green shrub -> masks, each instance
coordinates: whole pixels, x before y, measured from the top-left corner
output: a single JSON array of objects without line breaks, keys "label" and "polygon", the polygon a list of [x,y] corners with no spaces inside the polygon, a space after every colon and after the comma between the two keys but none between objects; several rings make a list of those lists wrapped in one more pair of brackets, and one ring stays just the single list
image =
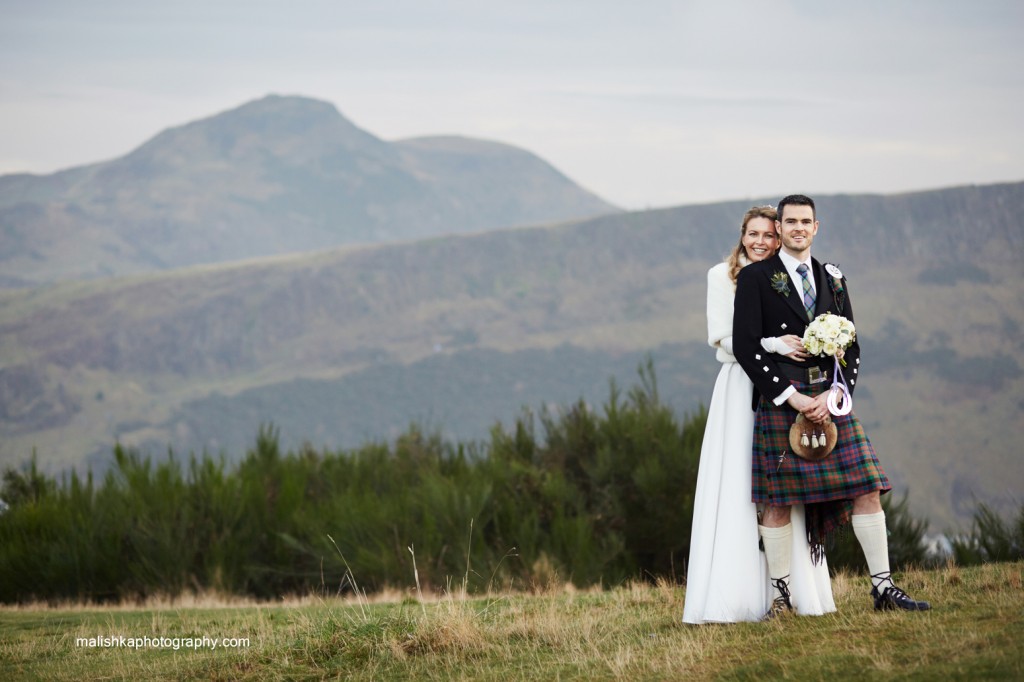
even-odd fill
[{"label": "green shrub", "polygon": [[1024,558],[1024,504],[1020,509],[1015,520],[1011,523],[1006,522],[1002,517],[984,503],[979,503],[975,513],[971,531],[967,537],[955,539],[953,543],[954,560],[960,565],[975,565],[987,562],[996,562],[1019,561]]},{"label": "green shrub", "polygon": [[[59,482],[39,472],[34,457],[24,471],[7,470],[1,496],[11,505],[0,517],[0,601],[79,599],[103,601],[207,590],[271,599],[289,593],[327,593],[415,586],[414,570],[423,589],[531,588],[563,579],[582,586],[664,577],[679,579],[688,558],[693,499],[706,414],[703,410],[680,421],[660,399],[651,361],[639,369],[639,383],[624,393],[612,382],[607,402],[596,410],[581,400],[562,408],[525,409],[507,426],[494,424],[487,441],[454,444],[413,424],[392,443],[370,443],[348,451],[280,450],[278,429],[261,425],[254,444],[234,468],[204,453],[183,463],[172,453],[158,462],[117,444],[113,465],[100,484],[72,473]],[[905,496],[899,504],[887,502],[894,567],[922,561],[924,524],[909,517]],[[834,567],[859,565],[860,550],[842,543],[828,557]],[[1006,554],[992,545],[985,556]]]}]

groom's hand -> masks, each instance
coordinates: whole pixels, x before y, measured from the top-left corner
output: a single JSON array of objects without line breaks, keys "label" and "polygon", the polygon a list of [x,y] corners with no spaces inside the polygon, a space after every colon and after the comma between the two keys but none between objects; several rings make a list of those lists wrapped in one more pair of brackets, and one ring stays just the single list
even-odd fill
[{"label": "groom's hand", "polygon": [[804,410],[805,417],[814,423],[820,425],[826,423],[829,417],[829,412],[827,404],[828,393],[823,393],[812,399],[813,403]]},{"label": "groom's hand", "polygon": [[824,424],[829,414],[827,406],[827,392],[813,398],[804,394],[797,392],[790,396],[787,400],[788,404],[802,414],[813,423],[818,424]]},{"label": "groom's hand", "polygon": [[813,405],[815,399],[799,392],[795,392],[787,399],[787,403],[792,407],[799,412],[804,413],[807,408]]}]

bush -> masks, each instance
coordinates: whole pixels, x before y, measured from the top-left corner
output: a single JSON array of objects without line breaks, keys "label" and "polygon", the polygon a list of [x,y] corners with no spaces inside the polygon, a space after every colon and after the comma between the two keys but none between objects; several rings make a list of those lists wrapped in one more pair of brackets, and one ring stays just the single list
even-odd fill
[{"label": "bush", "polygon": [[[451,443],[412,424],[393,444],[371,443],[350,451],[317,451],[308,446],[282,454],[274,426],[261,426],[254,445],[232,471],[221,458],[191,456],[184,466],[172,453],[159,464],[117,444],[113,466],[99,485],[74,473],[58,482],[38,471],[34,457],[23,473],[10,469],[4,474],[2,495],[11,505],[0,517],[0,601],[79,599],[102,601],[209,590],[268,599],[291,593],[330,593],[414,585],[414,568],[424,590],[460,588],[479,593],[495,587],[541,587],[557,579],[584,586],[662,577],[678,580],[688,558],[694,492],[706,414],[703,410],[680,422],[660,399],[651,361],[639,369],[639,383],[625,394],[612,382],[607,402],[597,411],[581,400],[564,408],[524,409],[508,428],[496,423],[487,442]],[[926,524],[907,513],[907,496],[897,503],[885,496],[893,568],[924,562],[922,539]],[[960,549],[981,559],[1019,556],[1024,515],[1013,537],[982,507],[978,533],[984,537]],[[851,533],[827,553],[831,567],[863,569],[863,556]]]},{"label": "bush", "polygon": [[975,513],[971,531],[966,538],[958,538],[953,541],[954,560],[960,565],[975,565],[987,562],[998,562],[1019,561],[1024,558],[1024,504],[1020,509],[1014,522],[1008,523],[986,504],[980,502]]},{"label": "bush", "polygon": [[105,601],[207,589],[271,599],[287,593],[332,592],[412,584],[414,564],[424,589],[449,587],[452,580],[474,592],[513,582],[524,588],[559,578],[581,586],[620,582],[639,576],[667,575],[687,558],[693,490],[705,415],[699,414],[681,425],[659,398],[651,362],[640,369],[640,384],[623,396],[614,384],[601,415],[581,401],[564,409],[525,410],[508,429],[495,424],[488,443],[452,444],[413,425],[390,445],[372,443],[351,451],[319,452],[310,447],[282,454],[276,428],[261,426],[254,446],[231,472],[221,458],[191,456],[184,466],[172,453],[159,464],[117,444],[113,464],[100,486],[75,474],[59,483],[38,471],[34,458],[25,472],[7,470],[2,494],[11,507],[0,516],[0,601],[79,599]]}]

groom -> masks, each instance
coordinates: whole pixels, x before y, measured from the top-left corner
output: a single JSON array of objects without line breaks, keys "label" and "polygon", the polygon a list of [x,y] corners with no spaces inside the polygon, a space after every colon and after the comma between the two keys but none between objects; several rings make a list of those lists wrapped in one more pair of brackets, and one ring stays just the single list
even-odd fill
[{"label": "groom", "polygon": [[[756,412],[752,465],[753,501],[766,507],[759,527],[770,574],[777,593],[767,619],[792,610],[788,586],[792,542],[791,505],[805,503],[809,540],[814,558],[820,562],[827,538],[850,521],[868,563],[875,609],[928,610],[928,602],[915,601],[893,583],[890,573],[885,518],[879,495],[892,489],[872,447],[854,413],[832,418],[838,430],[837,446],[827,458],[807,462],[790,452],[788,432],[798,413],[820,425],[829,417],[826,401],[833,378],[833,358],[812,357],[803,362],[788,354],[765,352],[760,339],[795,334],[801,337],[810,321],[826,311],[853,320],[853,311],[844,276],[835,265],[811,259],[811,246],[819,227],[812,198],[791,194],[780,201],[776,225],[783,245],[776,256],[741,269],[736,289],[733,337],[735,356],[753,383]],[[860,362],[860,345],[855,341],[845,354],[845,376],[851,394],[857,385]]]}]

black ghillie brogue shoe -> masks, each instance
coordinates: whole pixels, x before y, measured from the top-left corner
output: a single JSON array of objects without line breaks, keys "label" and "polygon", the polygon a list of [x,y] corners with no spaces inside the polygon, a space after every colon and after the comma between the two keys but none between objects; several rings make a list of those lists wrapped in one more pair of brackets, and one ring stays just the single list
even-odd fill
[{"label": "black ghillie brogue shoe", "polygon": [[780,596],[776,597],[766,614],[762,617],[761,621],[770,621],[786,614],[790,614],[794,612],[790,598],[790,593],[787,582],[789,575],[773,580],[773,585],[779,592]]},{"label": "black ghillie brogue shoe", "polygon": [[[873,586],[871,593],[874,603],[875,610],[888,610],[925,611],[931,608],[929,603],[925,601],[917,601],[913,599],[902,590],[894,585],[889,574],[885,573],[871,576],[881,581],[878,586]],[[878,589],[887,583],[889,584],[882,591]]]}]

